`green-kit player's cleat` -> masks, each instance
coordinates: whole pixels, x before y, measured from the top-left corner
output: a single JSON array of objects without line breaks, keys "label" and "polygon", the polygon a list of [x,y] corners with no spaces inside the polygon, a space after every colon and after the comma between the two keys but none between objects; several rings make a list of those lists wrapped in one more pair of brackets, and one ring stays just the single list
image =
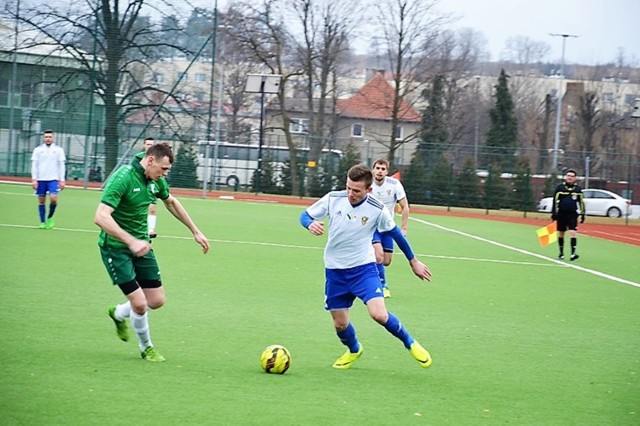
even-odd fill
[{"label": "green-kit player's cleat", "polygon": [[45,222],[41,222],[39,226],[39,229],[47,229],[46,223]]},{"label": "green-kit player's cleat", "polygon": [[348,350],[333,363],[333,368],[340,369],[347,369],[351,368],[352,364],[363,354],[363,346],[361,343],[358,352],[353,353]]},{"label": "green-kit player's cleat", "polygon": [[410,346],[409,350],[411,354],[418,362],[423,368],[429,368],[432,363],[432,359],[428,351],[417,342],[415,340]]},{"label": "green-kit player's cleat", "polygon": [[50,229],[54,228],[55,224],[55,222],[53,218],[48,218],[46,222],[46,229]]},{"label": "green-kit player's cleat", "polygon": [[114,321],[116,328],[116,332],[119,339],[123,341],[129,341],[129,335],[128,326],[126,320],[118,320],[115,315],[115,306],[108,308],[108,314],[110,318]]},{"label": "green-kit player's cleat", "polygon": [[145,349],[145,350],[141,352],[141,355],[142,359],[153,362],[164,362],[165,358],[160,354],[157,351],[154,347],[150,346]]}]

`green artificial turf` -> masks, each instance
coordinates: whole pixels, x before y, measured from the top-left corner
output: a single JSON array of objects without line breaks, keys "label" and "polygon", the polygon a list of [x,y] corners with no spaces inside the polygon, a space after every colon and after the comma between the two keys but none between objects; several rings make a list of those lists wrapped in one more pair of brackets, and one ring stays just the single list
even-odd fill
[{"label": "green artificial turf", "polygon": [[[3,424],[267,425],[372,425],[441,424],[632,425],[640,424],[640,287],[640,247],[579,236],[579,262],[556,262],[556,246],[539,247],[533,226],[451,217],[414,215],[409,227],[409,239],[417,255],[433,269],[433,283],[422,282],[414,277],[400,252],[386,272],[394,296],[386,302],[415,338],[431,351],[434,361],[431,369],[422,369],[395,338],[371,320],[360,302],[355,303],[351,317],[366,352],[350,371],[333,370],[330,365],[344,350],[334,333],[330,316],[323,308],[323,237],[314,237],[297,223],[302,207],[277,204],[181,198],[184,205],[212,243],[212,251],[204,256],[188,231],[160,205],[155,247],[167,295],[166,306],[149,314],[153,341],[168,362],[157,364],[141,361],[134,337],[127,343],[119,341],[105,309],[125,298],[111,284],[100,260],[93,217],[100,195],[98,191],[69,189],[61,192],[55,230],[38,230],[37,202],[28,186],[0,184],[0,335],[0,418]],[[258,366],[262,348],[275,343],[288,347],[294,359],[286,375],[266,375]]]}]

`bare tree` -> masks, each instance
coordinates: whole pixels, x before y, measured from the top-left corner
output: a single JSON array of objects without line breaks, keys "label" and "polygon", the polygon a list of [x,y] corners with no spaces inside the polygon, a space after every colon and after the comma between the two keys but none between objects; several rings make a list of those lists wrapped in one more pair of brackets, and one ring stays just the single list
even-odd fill
[{"label": "bare tree", "polygon": [[291,53],[291,47],[296,45],[295,39],[285,25],[283,11],[288,10],[284,0],[262,0],[261,2],[247,1],[241,1],[233,4],[228,13],[228,18],[234,22],[233,39],[244,53],[251,56],[264,68],[272,73],[281,75],[282,79],[277,96],[279,111],[281,115],[283,124],[281,129],[284,133],[286,142],[290,152],[292,191],[292,195],[299,195],[300,179],[298,171],[297,156],[293,155],[296,151],[296,147],[292,138],[289,126],[291,120],[286,106],[285,87],[287,82],[303,74],[302,68],[297,66]]},{"label": "bare tree", "polygon": [[[74,58],[82,66],[78,72],[94,82],[93,87],[72,89],[78,91],[92,91],[101,98],[105,108],[105,172],[109,173],[117,164],[120,125],[128,116],[142,109],[155,108],[158,99],[172,94],[149,83],[150,64],[159,50],[185,51],[172,42],[173,38],[159,32],[142,13],[144,0],[102,0],[98,2],[87,0],[66,9],[55,5],[41,4],[24,10],[18,18],[25,24],[48,37],[46,42],[34,40],[32,46],[50,44]],[[173,114],[157,118],[167,120],[165,124],[170,127],[179,125]],[[182,100],[174,97],[175,102],[180,105]]]},{"label": "bare tree", "polygon": [[536,41],[527,36],[518,35],[507,39],[505,49],[503,53],[503,58],[519,66],[520,71],[526,71],[527,67],[542,62],[551,50],[549,43],[542,41]]},{"label": "bare tree", "polygon": [[[309,123],[310,143],[309,159],[318,163],[322,150],[325,145],[325,138],[332,130],[333,119],[327,120],[327,115],[333,112],[335,107],[333,101],[336,90],[334,77],[339,67],[345,60],[349,46],[348,40],[356,25],[355,19],[360,15],[358,5],[338,0],[296,0],[293,6],[302,29],[302,36],[303,42],[298,45],[298,54],[306,82],[306,92]],[[311,169],[313,178],[317,169]]]},{"label": "bare tree", "polygon": [[[416,138],[418,134],[405,135],[401,141],[396,138],[399,122],[402,118],[402,103],[414,105],[425,86],[433,76],[443,71],[437,62],[433,61],[439,46],[441,27],[450,19],[436,8],[439,0],[387,0],[374,3],[376,27],[373,32],[383,35],[379,41],[382,49],[387,55],[388,66],[392,73],[394,94],[390,114],[390,129],[388,142],[381,142],[388,151],[387,159],[393,164],[396,152],[400,146]],[[413,84],[406,84],[409,79]]]}]

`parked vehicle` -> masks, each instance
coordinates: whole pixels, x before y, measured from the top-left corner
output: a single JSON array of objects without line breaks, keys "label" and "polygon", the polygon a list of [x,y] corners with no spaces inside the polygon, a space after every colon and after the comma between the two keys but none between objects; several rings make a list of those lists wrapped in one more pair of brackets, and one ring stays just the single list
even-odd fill
[{"label": "parked vehicle", "polygon": [[[616,218],[631,215],[632,211],[631,206],[631,201],[620,196],[610,191],[598,189],[583,189],[586,214],[596,216],[604,216]],[[551,213],[553,197],[547,197],[540,200],[538,207],[538,211]]]}]

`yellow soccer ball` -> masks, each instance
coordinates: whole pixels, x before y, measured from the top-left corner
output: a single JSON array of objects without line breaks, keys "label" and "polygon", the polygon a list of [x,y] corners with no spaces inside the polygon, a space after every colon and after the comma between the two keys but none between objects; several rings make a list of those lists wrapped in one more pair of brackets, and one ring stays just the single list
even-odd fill
[{"label": "yellow soccer ball", "polygon": [[289,351],[284,346],[275,344],[277,345],[271,345],[265,348],[262,353],[260,359],[261,368],[267,373],[272,374],[284,374],[289,368],[291,364],[291,356]]}]

